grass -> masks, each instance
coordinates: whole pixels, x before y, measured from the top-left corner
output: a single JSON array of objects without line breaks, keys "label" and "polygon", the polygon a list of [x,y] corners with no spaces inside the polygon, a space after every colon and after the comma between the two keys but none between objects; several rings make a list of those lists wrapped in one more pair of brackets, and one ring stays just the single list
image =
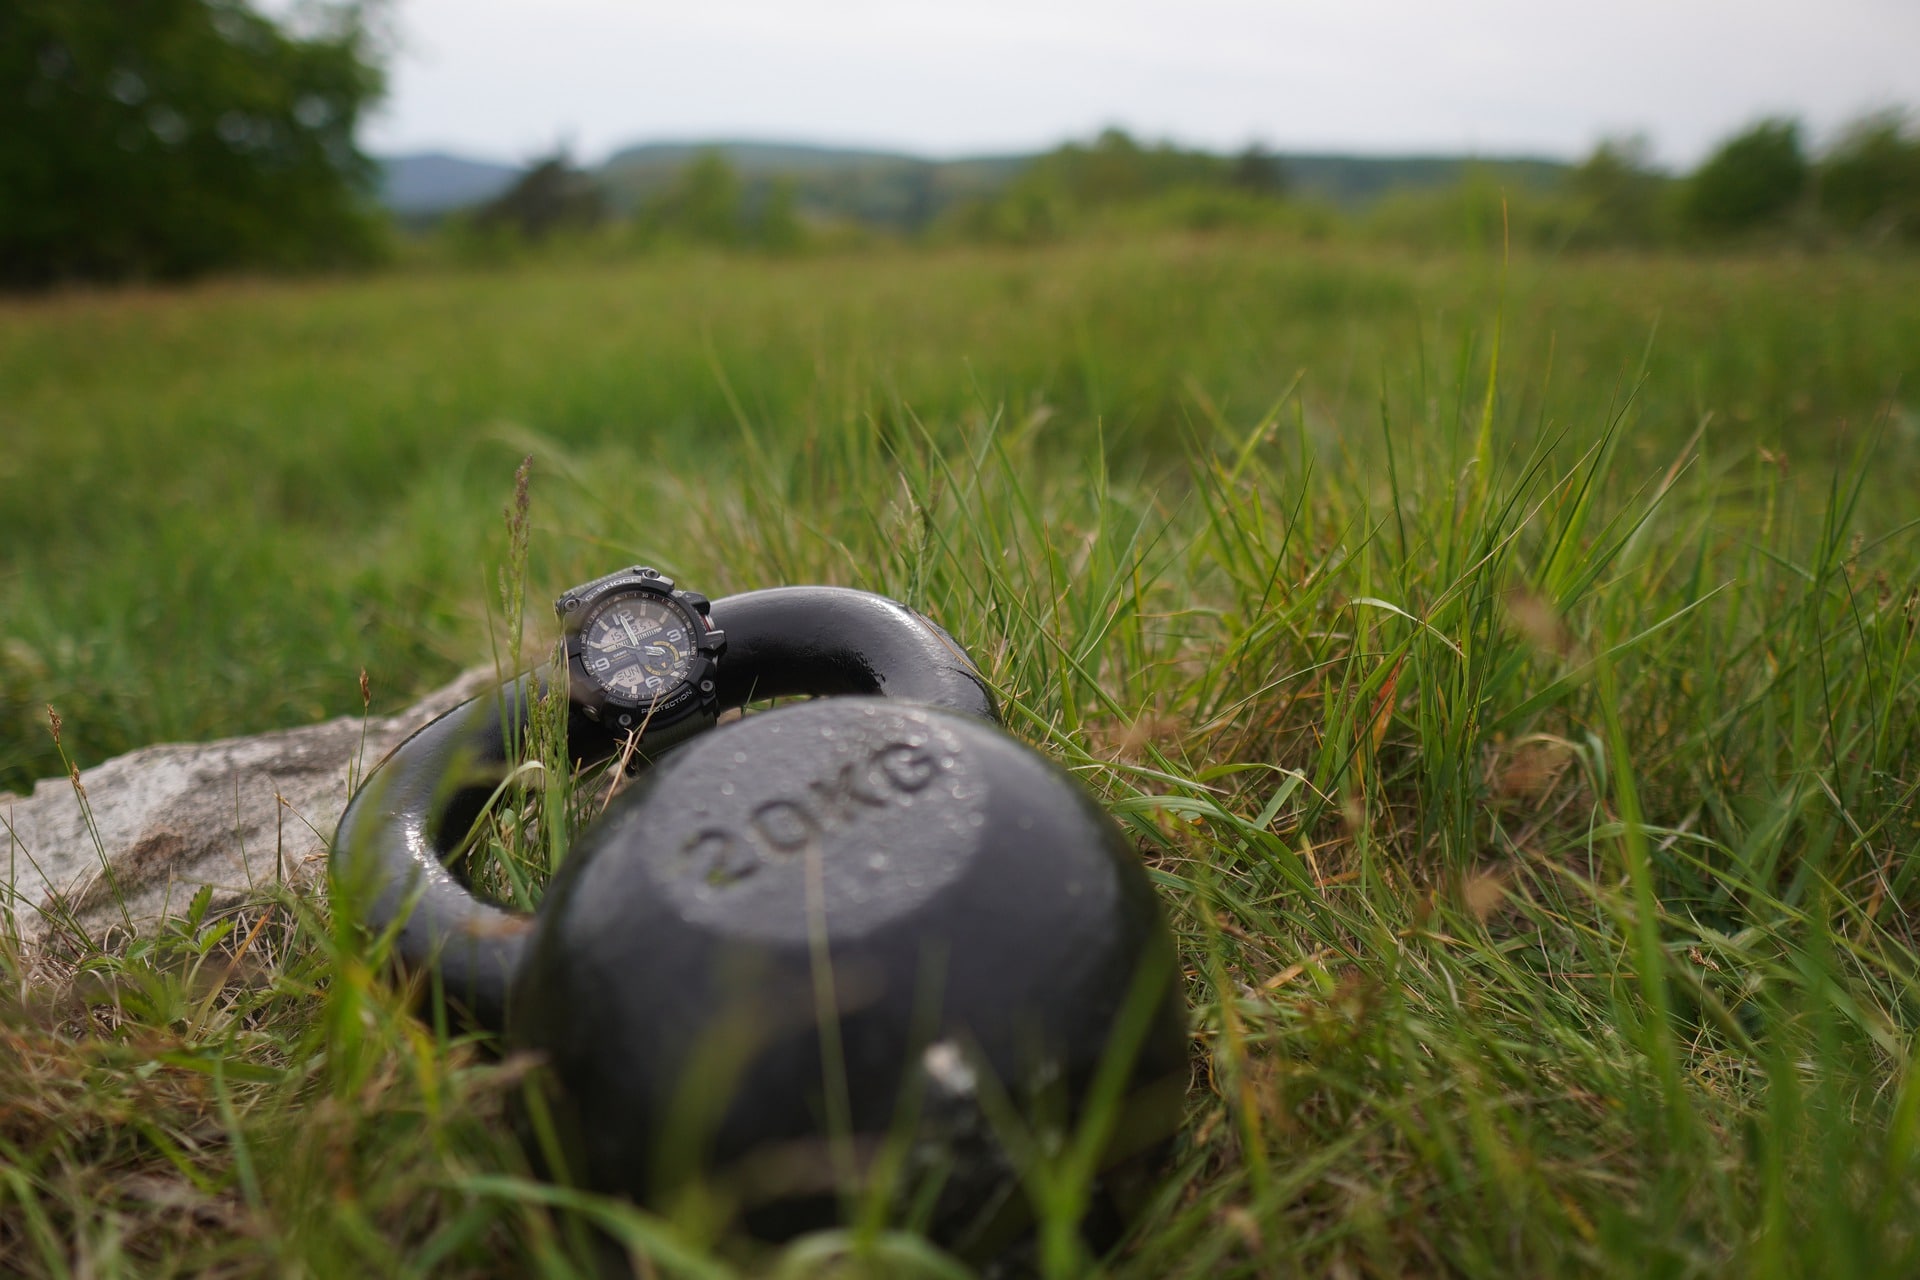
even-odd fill
[{"label": "grass", "polygon": [[[1177,1173],[1127,1246],[1105,1262],[1050,1251],[1055,1274],[1908,1275],[1920,1268],[1920,1076],[1915,1073],[1920,542],[1913,527],[1920,265],[1903,260],[1425,259],[1226,237],[767,263],[723,259],[61,299],[0,309],[1,780],[61,772],[43,724],[51,701],[82,765],[148,740],[244,732],[359,709],[362,665],[384,709],[485,655],[515,462],[535,455],[526,579],[534,596],[634,558],[718,593],[789,581],[841,581],[904,597],[943,621],[981,658],[1019,733],[1072,766],[1139,838],[1183,945],[1197,1064]],[[849,1248],[887,1274],[943,1274],[910,1235],[814,1239],[781,1255],[747,1254],[701,1225],[533,1182],[499,1115],[524,1068],[410,1018],[366,941],[321,903],[280,900],[194,916],[132,946],[0,951],[0,1269],[28,1274],[581,1274],[594,1268],[591,1223],[662,1275],[845,1274]]]}]

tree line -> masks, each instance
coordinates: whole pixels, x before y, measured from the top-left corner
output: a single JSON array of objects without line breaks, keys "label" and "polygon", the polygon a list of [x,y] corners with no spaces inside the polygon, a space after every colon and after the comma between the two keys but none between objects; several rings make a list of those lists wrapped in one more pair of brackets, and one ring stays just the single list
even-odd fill
[{"label": "tree line", "polygon": [[1036,160],[1006,190],[958,212],[954,224],[977,239],[1037,241],[1100,225],[1173,225],[1199,229],[1242,222],[1433,243],[1499,235],[1542,247],[1699,247],[1776,242],[1808,244],[1920,245],[1920,130],[1905,112],[1888,111],[1856,119],[1819,153],[1808,147],[1804,126],[1790,118],[1763,119],[1724,140],[1692,171],[1673,175],[1654,165],[1646,138],[1607,139],[1550,185],[1517,178],[1494,164],[1470,166],[1452,186],[1396,192],[1366,208],[1338,209],[1297,191],[1282,160],[1255,149],[1233,158],[1145,145],[1114,129],[1087,145],[1069,145]]},{"label": "tree line", "polygon": [[1567,193],[1588,225],[1588,237],[1629,243],[1708,242],[1785,235],[1806,239],[1845,238],[1875,244],[1899,241],[1920,244],[1920,135],[1903,112],[1886,111],[1857,119],[1817,154],[1808,147],[1803,126],[1792,118],[1763,119],[1720,143],[1692,173],[1675,177],[1663,174],[1647,162],[1648,146],[1643,138],[1604,141],[1569,176]]},{"label": "tree line", "polygon": [[877,227],[805,209],[791,179],[746,179],[718,149],[696,153],[654,192],[620,208],[601,176],[581,170],[562,152],[537,162],[495,200],[444,219],[426,238],[427,248],[467,262],[500,262],[551,251],[590,257],[686,248],[782,253],[907,235],[929,242],[1035,243],[1109,231],[1261,227],[1317,237],[1346,236],[1436,249],[1511,244],[1550,249],[1786,244],[1920,244],[1920,138],[1900,114],[1858,120],[1821,153],[1810,154],[1801,125],[1791,120],[1764,120],[1726,140],[1691,172],[1671,175],[1655,167],[1643,137],[1603,141],[1579,164],[1556,171],[1538,164],[1467,162],[1451,185],[1409,188],[1351,207],[1338,207],[1296,183],[1284,159],[1256,146],[1228,156],[1138,140],[1117,128],[1035,157],[992,191],[935,211],[919,225]]}]

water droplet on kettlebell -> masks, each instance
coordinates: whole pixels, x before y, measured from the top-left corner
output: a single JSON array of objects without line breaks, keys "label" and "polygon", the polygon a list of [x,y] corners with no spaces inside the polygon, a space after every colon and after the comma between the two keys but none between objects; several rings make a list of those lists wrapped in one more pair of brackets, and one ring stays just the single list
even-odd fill
[{"label": "water droplet on kettlebell", "polygon": [[729,782],[724,782],[720,784],[719,789],[722,795],[732,795],[735,791],[735,787],[733,783]]},{"label": "water droplet on kettlebell", "polygon": [[737,764],[742,764],[747,761],[747,757],[746,753],[736,751],[733,755],[733,762]]}]

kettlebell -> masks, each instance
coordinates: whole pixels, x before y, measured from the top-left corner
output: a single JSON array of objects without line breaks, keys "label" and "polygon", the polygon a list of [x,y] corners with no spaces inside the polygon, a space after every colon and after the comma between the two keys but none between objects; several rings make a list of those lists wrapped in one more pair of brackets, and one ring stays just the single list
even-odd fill
[{"label": "kettlebell", "polygon": [[[668,751],[577,837],[532,918],[477,899],[448,864],[506,767],[506,747],[543,679],[534,674],[441,717],[394,750],[351,801],[334,838],[333,873],[375,931],[392,931],[400,966],[427,975],[451,1005],[545,1061],[540,1107],[559,1145],[536,1156],[582,1184],[663,1208],[694,1188],[730,1207],[753,1235],[775,1240],[834,1223],[876,1183],[937,1242],[977,1261],[1002,1251],[1025,1231],[1022,1165],[1086,1126],[1097,1126],[1098,1176],[1085,1229],[1095,1246],[1111,1241],[1163,1157],[1179,1121],[1187,1074],[1185,1020],[1173,944],[1136,851],[1070,774],[1001,731],[993,698],[964,651],[933,622],[887,598],[838,588],[794,586],[715,600],[712,620],[730,639],[718,690],[723,707],[774,697],[816,696],[713,728]],[[570,717],[569,742],[581,764],[612,750],[595,726]]]}]

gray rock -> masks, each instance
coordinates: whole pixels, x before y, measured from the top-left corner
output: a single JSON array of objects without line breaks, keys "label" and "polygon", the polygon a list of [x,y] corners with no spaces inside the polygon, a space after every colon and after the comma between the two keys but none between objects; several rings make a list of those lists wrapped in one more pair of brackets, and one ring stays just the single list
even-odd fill
[{"label": "gray rock", "polygon": [[364,719],[345,717],[306,727],[202,744],[159,745],[138,750],[79,773],[78,786],[69,778],[41,780],[28,797],[0,793],[0,846],[4,846],[0,908],[29,942],[77,926],[97,941],[111,930],[142,929],[185,907],[203,885],[211,885],[215,905],[228,905],[275,881],[303,890],[323,881],[328,844],[349,795],[349,778],[359,779],[406,736],[446,710],[496,685],[491,669],[470,671],[396,716]]}]

